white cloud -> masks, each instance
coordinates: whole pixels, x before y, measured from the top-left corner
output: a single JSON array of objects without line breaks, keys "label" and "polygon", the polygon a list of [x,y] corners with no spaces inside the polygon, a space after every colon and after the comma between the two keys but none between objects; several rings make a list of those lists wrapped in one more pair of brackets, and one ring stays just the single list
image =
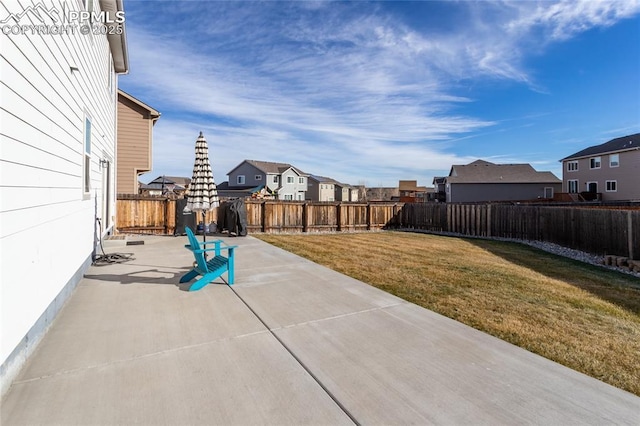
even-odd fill
[{"label": "white cloud", "polygon": [[518,18],[510,22],[506,26],[510,33],[515,34],[527,33],[537,28],[542,29],[551,40],[564,40],[572,37],[578,33],[586,31],[596,27],[609,27],[622,19],[631,17],[640,12],[640,0],[564,0],[556,3],[540,2],[522,2],[518,10],[519,14]]},{"label": "white cloud", "polygon": [[463,164],[476,158],[460,157],[438,142],[451,141],[497,123],[453,113],[457,105],[474,101],[456,93],[457,81],[481,78],[512,80],[538,88],[522,65],[523,48],[547,44],[596,26],[605,26],[639,11],[635,0],[624,2],[486,2],[457,4],[466,10],[465,20],[451,32],[415,29],[384,13],[379,4],[311,2],[291,3],[180,2],[177,13],[167,13],[176,4],[154,3],[159,10],[151,24],[128,27],[132,73],[121,80],[134,94],[164,112],[154,132],[154,170],[170,170],[169,175],[191,167],[193,145],[200,129],[215,148],[214,173],[217,181],[226,180],[226,173],[245,158],[289,162],[308,172],[325,175],[351,183],[367,180],[394,184],[398,179],[415,177],[427,170],[448,170],[451,164]]}]

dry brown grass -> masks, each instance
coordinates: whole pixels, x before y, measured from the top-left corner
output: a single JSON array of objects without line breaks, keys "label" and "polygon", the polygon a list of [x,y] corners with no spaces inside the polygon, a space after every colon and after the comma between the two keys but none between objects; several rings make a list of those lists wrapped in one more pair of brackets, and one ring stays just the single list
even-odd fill
[{"label": "dry brown grass", "polygon": [[429,309],[459,321],[615,386],[640,396],[640,290],[629,286],[640,284],[638,278],[559,257],[521,244],[398,232],[377,232],[352,234],[289,235],[262,234],[256,237]]}]

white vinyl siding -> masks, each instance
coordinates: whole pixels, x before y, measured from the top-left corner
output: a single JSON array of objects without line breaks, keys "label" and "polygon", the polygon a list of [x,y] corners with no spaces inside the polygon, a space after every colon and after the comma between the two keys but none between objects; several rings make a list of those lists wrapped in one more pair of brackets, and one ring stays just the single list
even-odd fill
[{"label": "white vinyl siding", "polygon": [[[109,95],[109,76],[105,61],[110,52],[106,36],[87,37],[77,34],[55,35],[26,34],[17,36],[0,34],[1,53],[0,58],[0,115],[1,163],[0,190],[0,251],[4,254],[0,282],[0,310],[6,320],[0,328],[0,363],[4,362],[21,342],[29,347],[39,342],[37,331],[30,332],[41,316],[65,288],[90,262],[95,243],[96,217],[103,211],[102,174],[98,161],[103,158],[115,158],[115,124],[116,98]],[[23,12],[23,7],[37,2],[3,1],[0,5],[0,17]],[[85,166],[85,114],[91,117],[91,154]],[[79,10],[80,2],[64,2],[68,10]],[[30,276],[46,278],[29,281],[25,286],[25,271],[29,271]],[[26,24],[37,23],[32,16],[26,15],[20,20]],[[67,242],[62,251],[55,242]],[[84,197],[86,182],[91,189]],[[114,201],[108,211],[116,211]],[[62,1],[53,5],[61,10]],[[23,340],[29,332],[29,340]]]},{"label": "white vinyl siding", "polygon": [[83,164],[83,196],[86,200],[86,198],[90,197],[91,185],[91,181],[90,177],[91,173],[91,149],[92,141],[91,130],[91,118],[88,116],[84,116],[84,126],[83,137],[84,141]]}]

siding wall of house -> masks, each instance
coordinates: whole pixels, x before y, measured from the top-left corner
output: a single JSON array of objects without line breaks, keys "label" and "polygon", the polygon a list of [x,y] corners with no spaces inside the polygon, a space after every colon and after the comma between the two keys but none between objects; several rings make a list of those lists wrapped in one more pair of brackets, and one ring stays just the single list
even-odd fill
[{"label": "siding wall of house", "polygon": [[337,185],[335,187],[335,200],[338,201],[350,201],[349,195],[350,191],[348,187],[345,187]]},{"label": "siding wall of house", "polygon": [[[306,198],[307,184],[307,178],[302,176],[302,184],[299,180],[300,176],[292,169],[289,169],[282,173],[281,181],[282,188],[278,191],[278,199],[286,200],[289,195],[291,200],[303,200]],[[288,183],[288,177],[293,177],[293,183]]]},{"label": "siding wall of house", "polygon": [[326,183],[320,183],[320,196],[319,201],[328,202],[336,201],[335,200],[335,193],[334,184],[324,182]]},{"label": "siding wall of house", "polygon": [[[248,163],[241,163],[233,172],[229,174],[229,186],[233,187],[238,186],[251,186],[253,187],[267,184],[266,179],[266,175],[261,171],[254,166]],[[244,176],[245,183],[241,184],[238,183],[238,176]],[[256,179],[256,176],[260,176],[260,179]],[[268,184],[273,185],[273,182]]]},{"label": "siding wall of house", "polygon": [[[0,144],[0,255],[2,262],[0,285],[0,363],[0,377],[4,390],[11,377],[21,366],[90,263],[95,244],[96,219],[107,212],[105,201],[110,198],[110,212],[115,210],[113,168],[102,167],[100,160],[115,162],[115,101],[117,80],[112,73],[110,49],[105,36],[82,35],[78,32],[70,35],[0,34]],[[90,193],[84,194],[83,188],[84,122],[87,115],[91,118]],[[21,12],[25,2],[3,1],[0,5],[0,17]],[[20,24],[38,24],[34,17],[27,14],[21,18]],[[111,194],[103,194],[103,180],[111,180]],[[67,8],[78,9],[81,2],[65,2]],[[62,11],[62,1],[54,1],[52,5]],[[105,170],[112,171],[108,177]]]},{"label": "siding wall of house", "polygon": [[308,177],[308,182],[306,194],[306,199],[309,200],[319,200],[319,184],[315,179],[309,178]]},{"label": "siding wall of house", "polygon": [[[619,167],[610,167],[610,155],[606,154],[602,155],[598,155],[601,159],[601,167],[598,169],[590,169],[590,159],[592,157],[566,161],[563,162],[563,191],[569,193],[568,180],[578,180],[578,192],[584,192],[588,191],[588,182],[597,182],[597,192],[601,194],[603,201],[631,200],[640,200],[640,150],[619,152]],[[606,192],[606,181],[616,180],[617,192]],[[568,171],[566,164],[573,161],[578,161],[578,170],[574,171]]]},{"label": "siding wall of house", "polygon": [[[308,183],[305,199],[315,201],[327,202],[336,200],[336,195],[339,191],[335,188],[335,184],[317,180],[313,178],[306,178]],[[297,176],[295,179],[298,180]]]},{"label": "siding wall of house", "polygon": [[117,154],[118,163],[117,172],[117,193],[138,194],[138,174],[151,171],[151,147],[153,120],[149,119],[147,111],[124,97],[119,95],[118,109]]},{"label": "siding wall of house", "polygon": [[552,184],[471,184],[455,183],[450,185],[450,190],[446,193],[448,202],[472,202],[495,201],[511,201],[532,200],[545,196],[544,188],[552,187],[555,192],[561,192],[562,187],[562,183]]}]

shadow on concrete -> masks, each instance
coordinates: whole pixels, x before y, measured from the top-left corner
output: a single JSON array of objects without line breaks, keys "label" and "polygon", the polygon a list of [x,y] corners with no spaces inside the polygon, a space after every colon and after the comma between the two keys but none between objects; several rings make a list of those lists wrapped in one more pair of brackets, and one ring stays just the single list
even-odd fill
[{"label": "shadow on concrete", "polygon": [[[137,284],[147,284],[174,285],[182,291],[188,291],[194,283],[196,279],[186,283],[180,283],[180,278],[185,274],[191,270],[187,268],[174,269],[170,271],[154,268],[152,269],[139,270],[131,273],[95,274],[84,274],[85,278],[99,281],[112,282],[124,285]],[[210,285],[228,285],[221,278],[208,284]],[[137,266],[147,266],[145,265],[134,265]]]},{"label": "shadow on concrete", "polygon": [[169,271],[157,269],[146,269],[128,273],[116,273],[110,274],[106,273],[94,274],[85,274],[84,277],[98,281],[105,281],[128,285],[129,284],[169,284],[178,285],[181,276],[182,276],[190,269],[186,269],[178,271]]},{"label": "shadow on concrete", "polygon": [[[502,258],[507,261],[534,271],[553,279],[557,279],[586,291],[600,298],[636,314],[640,314],[640,280],[638,286],[634,285],[635,277],[616,271],[607,269],[561,256],[519,243],[508,243],[489,240],[473,239],[465,239],[469,242]],[[571,274],[566,273],[567,263],[572,264],[576,266],[575,272]]]}]

